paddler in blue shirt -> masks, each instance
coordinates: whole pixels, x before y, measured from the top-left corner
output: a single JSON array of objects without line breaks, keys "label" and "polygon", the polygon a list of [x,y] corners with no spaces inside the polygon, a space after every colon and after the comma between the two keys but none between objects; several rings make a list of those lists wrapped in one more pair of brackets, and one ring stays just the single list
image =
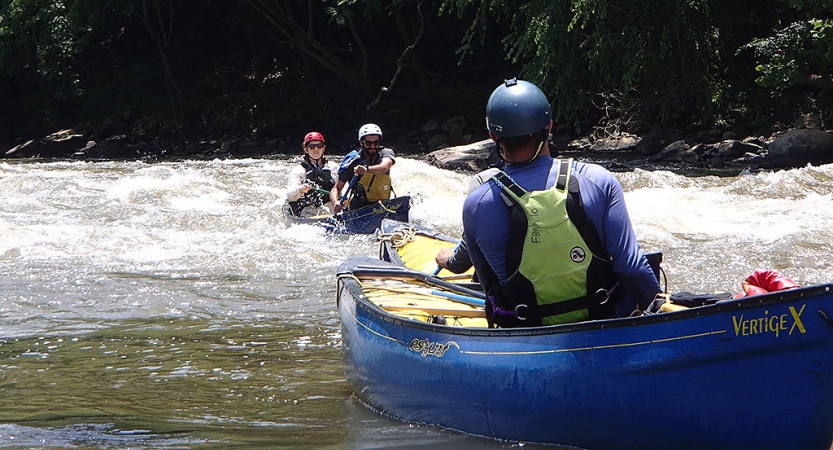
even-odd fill
[{"label": "paddler in blue shirt", "polygon": [[345,184],[349,184],[349,189],[353,191],[353,197],[349,201],[348,209],[354,210],[375,202],[389,199],[392,191],[390,173],[390,169],[395,162],[395,157],[392,149],[381,146],[381,140],[383,136],[381,128],[377,124],[369,123],[359,128],[358,137],[361,148],[348,153],[343,159],[338,169],[338,181],[331,191],[330,197],[334,205],[334,210],[337,214],[344,208],[340,196],[341,191]]},{"label": "paddler in blue shirt", "polygon": [[[453,273],[458,274],[465,272],[472,267],[471,258],[465,240],[465,235],[461,239],[454,248],[443,248],[436,254],[435,261],[439,268],[443,268]],[[476,174],[470,182],[468,189],[467,195],[470,194],[486,181],[496,174],[504,164],[501,162],[500,166],[490,168]]]},{"label": "paddler in blue shirt", "polygon": [[537,86],[526,81],[510,79],[494,90],[487,104],[486,119],[490,138],[497,144],[499,153],[506,163],[502,171],[480,186],[465,199],[463,210],[464,234],[473,264],[487,293],[487,316],[492,324],[501,327],[520,327],[548,325],[629,315],[638,308],[645,310],[661,288],[636,238],[624,200],[621,185],[611,173],[600,166],[550,157],[547,139],[552,123],[552,113],[547,98]]}]

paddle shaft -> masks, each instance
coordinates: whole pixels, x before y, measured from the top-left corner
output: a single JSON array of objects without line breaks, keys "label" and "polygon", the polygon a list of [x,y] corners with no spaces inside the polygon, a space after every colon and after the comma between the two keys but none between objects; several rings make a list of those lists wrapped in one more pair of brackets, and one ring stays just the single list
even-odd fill
[{"label": "paddle shaft", "polygon": [[352,178],[349,184],[340,201],[343,204],[350,192],[352,190],[359,178],[357,174],[352,177]]},{"label": "paddle shaft", "polygon": [[[439,277],[433,277],[426,274],[412,271],[413,275],[422,275],[416,279],[405,274],[395,274],[391,273],[377,274],[373,274],[378,280],[380,276],[385,279],[393,280],[406,285],[405,287],[416,280],[421,280],[428,284],[449,290],[459,292],[465,295],[485,300],[486,296],[484,292],[470,289],[455,283],[448,282]],[[360,277],[363,284],[370,280],[365,272]]]},{"label": "paddle shaft", "polygon": [[414,286],[392,286],[368,284],[364,286],[368,289],[384,290],[395,293],[408,294],[417,294],[430,295],[442,297],[455,302],[477,307],[484,307],[486,302],[482,299],[429,288],[425,288]]},{"label": "paddle shaft", "polygon": [[[431,275],[436,277],[443,268],[442,266],[438,265],[437,267]],[[457,243],[454,248],[454,253],[458,252],[457,251],[460,247],[462,241],[461,241]]]},{"label": "paddle shaft", "polygon": [[433,295],[441,296],[457,302],[472,306],[481,307],[485,307],[485,301],[481,299],[461,295],[457,294],[440,291],[436,290],[432,290],[431,293]]},{"label": "paddle shaft", "polygon": [[486,318],[485,311],[481,310],[470,310],[451,308],[445,308],[429,306],[411,305],[398,305],[380,304],[380,307],[388,311],[409,312],[432,314],[441,314],[449,316],[479,318]]}]

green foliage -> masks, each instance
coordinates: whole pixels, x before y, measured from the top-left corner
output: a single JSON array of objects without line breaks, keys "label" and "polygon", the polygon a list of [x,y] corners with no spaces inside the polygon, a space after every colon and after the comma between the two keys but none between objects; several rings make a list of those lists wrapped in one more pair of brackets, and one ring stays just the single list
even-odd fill
[{"label": "green foliage", "polygon": [[357,15],[369,20],[379,16],[385,8],[379,0],[330,0],[330,5],[324,9],[332,18],[333,23],[343,27],[348,25],[346,18],[349,16],[355,17]]},{"label": "green foliage", "polygon": [[769,37],[755,40],[748,44],[747,48],[753,49],[760,63],[755,68],[761,74],[755,81],[761,86],[779,91],[783,91],[800,84],[807,84],[813,76],[820,77],[820,83],[828,82],[833,89],[833,81],[829,78],[833,72],[833,20],[814,20],[795,22]]},{"label": "green foliage", "polygon": [[502,79],[517,76],[536,82],[549,96],[558,121],[570,123],[580,130],[609,125],[637,133],[655,124],[684,129],[689,124],[709,126],[747,117],[767,117],[778,111],[788,116],[809,107],[833,112],[833,0],[761,0],[757,2],[729,2],[714,0],[442,0],[249,0],[242,3],[196,0],[4,0],[0,6],[0,139],[83,123],[99,123],[112,117],[143,117],[141,129],[178,128],[187,103],[191,125],[209,133],[237,134],[257,130],[294,135],[311,126],[325,130],[352,129],[363,121],[379,121],[414,130],[429,119],[465,115],[471,124],[480,124],[488,94]]},{"label": "green foliage", "polygon": [[785,0],[781,3],[784,3],[788,11],[794,11],[799,15],[805,17],[822,17],[829,16],[833,10],[833,0]]},{"label": "green foliage", "polygon": [[[26,64],[37,64],[32,68],[45,78],[70,84],[75,81],[70,65],[75,53],[73,42],[71,25],[68,19],[64,2],[59,0],[12,0],[0,7],[0,57],[3,61],[12,60]],[[11,53],[21,49],[29,53],[13,57]],[[3,64],[5,72],[19,68],[12,65]]]},{"label": "green foliage", "polygon": [[[470,23],[460,43],[457,53],[463,58],[472,56],[474,52],[474,44],[479,36],[479,43],[484,44],[488,28],[492,20],[500,21],[500,19],[507,16],[512,17],[510,13],[512,8],[511,2],[506,2],[499,0],[447,0],[439,6],[439,14],[449,13],[454,14],[465,22]],[[466,14],[471,11],[475,13],[470,18]],[[464,63],[461,58],[459,64]]]},{"label": "green foliage", "polygon": [[[7,99],[5,108],[0,107],[0,115],[8,117],[0,120],[0,129],[7,127],[18,127],[23,130],[34,129],[40,126],[55,126],[63,118],[63,103],[77,95],[78,76],[73,66],[77,52],[74,43],[75,25],[69,19],[65,2],[60,0],[8,0],[0,4],[0,77],[12,80],[5,89],[0,89],[0,97]],[[37,95],[28,100],[39,106],[35,121],[22,120],[20,112],[31,111],[31,105],[26,104],[15,110],[13,105],[20,105],[17,99],[10,96],[6,90],[13,91],[21,88],[33,88]]]},{"label": "green foliage", "polygon": [[[653,118],[664,121],[714,112],[722,83],[717,76],[724,44],[720,29],[726,21],[711,8],[714,1],[669,0],[664,2],[588,0],[552,1],[548,0],[491,2],[472,0],[448,0],[445,8],[458,12],[473,8],[479,9],[469,34],[486,32],[487,14],[503,14],[512,18],[503,43],[508,59],[525,63],[521,76],[537,83],[550,95],[558,119],[580,121],[600,95],[606,98],[616,98],[619,104],[614,106],[622,111],[640,111],[643,120]],[[465,52],[468,44],[464,42],[461,50]]]}]

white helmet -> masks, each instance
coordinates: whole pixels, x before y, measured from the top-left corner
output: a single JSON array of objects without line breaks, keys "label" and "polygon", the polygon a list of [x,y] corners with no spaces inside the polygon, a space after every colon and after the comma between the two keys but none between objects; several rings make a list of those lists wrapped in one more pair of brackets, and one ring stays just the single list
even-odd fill
[{"label": "white helmet", "polygon": [[360,142],[365,136],[372,135],[379,135],[380,140],[383,136],[381,128],[377,125],[372,123],[368,123],[359,128],[358,134],[358,138]]}]

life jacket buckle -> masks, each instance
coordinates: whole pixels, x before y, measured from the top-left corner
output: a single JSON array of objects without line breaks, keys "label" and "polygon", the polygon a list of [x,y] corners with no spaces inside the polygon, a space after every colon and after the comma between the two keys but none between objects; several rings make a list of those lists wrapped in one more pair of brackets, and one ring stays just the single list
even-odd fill
[{"label": "life jacket buckle", "polygon": [[607,303],[611,296],[611,295],[616,289],[619,285],[618,281],[609,289],[600,288],[596,291],[596,295],[605,299],[598,304],[603,305]]},{"label": "life jacket buckle", "polygon": [[514,309],[517,314],[518,321],[519,320],[527,320],[527,316],[526,318],[525,315],[521,313],[521,309],[528,310],[528,305],[524,304],[518,304]]}]

